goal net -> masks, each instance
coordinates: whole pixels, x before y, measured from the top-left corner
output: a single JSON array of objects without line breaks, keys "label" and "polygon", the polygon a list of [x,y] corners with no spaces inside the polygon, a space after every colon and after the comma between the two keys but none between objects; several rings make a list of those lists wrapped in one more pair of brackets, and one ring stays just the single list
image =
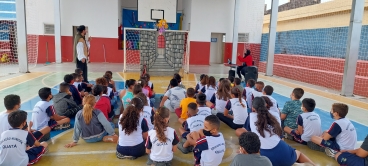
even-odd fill
[{"label": "goal net", "polygon": [[188,35],[189,31],[176,31],[168,30],[161,35],[154,29],[125,28],[124,29],[124,72],[136,72],[143,71],[143,67],[145,66],[148,72],[163,72],[170,71],[177,72],[182,69],[187,72],[189,71],[189,55]]},{"label": "goal net", "polygon": [[[18,46],[17,26],[15,6],[16,6],[15,1],[9,1],[4,1],[0,2],[0,5],[4,6],[3,10],[6,14],[0,15],[0,77],[5,76],[10,74],[14,74],[19,72],[18,56],[26,56],[24,55],[18,55]],[[37,23],[37,19],[38,15],[37,10],[37,3],[41,3],[33,0],[26,0],[25,3],[26,14],[27,36],[27,44],[28,64],[29,68],[35,67],[37,63],[38,53],[38,36],[36,31],[38,30]]]}]

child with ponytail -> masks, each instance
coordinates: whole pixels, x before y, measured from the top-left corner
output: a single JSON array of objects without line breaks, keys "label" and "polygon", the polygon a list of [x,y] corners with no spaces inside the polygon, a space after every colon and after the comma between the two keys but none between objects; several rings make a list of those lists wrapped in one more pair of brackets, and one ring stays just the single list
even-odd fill
[{"label": "child with ponytail", "polygon": [[231,87],[230,83],[227,79],[223,79],[221,82],[217,91],[211,98],[210,102],[208,102],[207,107],[208,105],[211,109],[215,108],[214,109],[212,112],[213,114],[220,113],[224,113],[225,108],[227,101],[231,98],[230,93],[230,87]]},{"label": "child with ponytail", "polygon": [[[242,97],[242,92],[237,87],[233,87],[231,91],[231,95],[232,99],[230,99],[227,103],[225,107],[225,110],[223,114],[219,113],[217,114],[218,118],[230,127],[230,128],[235,129],[242,128],[248,116],[246,102]],[[232,110],[233,114],[233,115],[230,114],[230,110]]]},{"label": "child with ponytail", "polygon": [[267,108],[265,100],[261,97],[255,97],[252,103],[252,113],[250,113],[245,126],[246,132],[249,131],[253,132],[257,134],[260,140],[261,144],[260,154],[269,158],[273,166],[293,165],[295,162],[304,163],[308,163],[315,165],[309,158],[299,151],[294,149],[287,144],[283,141],[282,141],[280,137],[282,133],[282,130],[278,121],[274,116],[270,114],[269,109]]},{"label": "child with ponytail", "polygon": [[146,142],[146,153],[149,154],[147,165],[158,165],[156,164],[165,165],[170,165],[173,158],[173,152],[175,152],[177,148],[177,145],[179,141],[178,137],[174,129],[170,127],[168,127],[168,123],[170,118],[170,111],[164,107],[159,107],[154,116],[154,130],[149,130]]},{"label": "child with ponytail", "polygon": [[127,107],[122,115],[120,115],[119,122],[119,139],[117,147],[117,153],[116,151],[117,158],[121,159],[125,159],[127,158],[131,159],[135,159],[144,155],[145,153],[145,146],[144,141],[147,137],[148,127],[148,123],[146,119],[141,116],[143,109],[144,105],[143,101],[139,98],[135,96]]},{"label": "child with ponytail", "polygon": [[211,75],[208,79],[207,84],[201,89],[201,93],[203,93],[207,96],[206,100],[209,100],[207,101],[211,100],[211,97],[217,92],[218,88],[216,85],[216,79],[212,76]]},{"label": "child with ponytail", "polygon": [[110,124],[104,115],[100,110],[94,109],[95,101],[95,97],[92,95],[88,95],[83,98],[83,106],[84,104],[83,110],[81,110],[76,114],[74,128],[73,138],[73,142],[70,143],[64,146],[70,148],[76,146],[80,136],[86,142],[88,143],[101,142],[99,141],[116,143],[118,138]]},{"label": "child with ponytail", "polygon": [[142,100],[143,104],[144,105],[143,110],[141,114],[147,121],[147,123],[150,131],[151,130],[152,130],[154,126],[153,125],[153,121],[154,111],[153,107],[150,107],[146,97],[145,94],[141,93],[138,93],[136,96],[140,98]]}]

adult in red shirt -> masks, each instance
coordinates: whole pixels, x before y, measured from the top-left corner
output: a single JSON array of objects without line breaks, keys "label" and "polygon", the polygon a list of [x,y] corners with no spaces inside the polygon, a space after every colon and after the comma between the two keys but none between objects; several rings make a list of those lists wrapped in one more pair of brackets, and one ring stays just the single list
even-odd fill
[{"label": "adult in red shirt", "polygon": [[251,53],[249,49],[246,49],[246,53],[244,53],[244,57],[240,56],[237,57],[240,62],[242,62],[242,65],[237,67],[237,74],[240,79],[242,79],[242,76],[240,75],[244,75],[245,78],[245,68],[249,66],[253,66],[253,62],[251,54],[250,56]]}]

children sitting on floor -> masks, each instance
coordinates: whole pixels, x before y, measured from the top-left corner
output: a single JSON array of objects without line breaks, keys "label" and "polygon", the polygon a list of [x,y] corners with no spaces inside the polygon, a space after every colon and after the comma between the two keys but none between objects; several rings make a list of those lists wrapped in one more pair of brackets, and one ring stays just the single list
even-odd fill
[{"label": "children sitting on floor", "polygon": [[153,84],[150,80],[151,77],[150,76],[148,73],[145,73],[144,76],[146,79],[148,83],[148,86],[152,89],[150,90],[154,91],[154,85]]},{"label": "children sitting on floor", "polygon": [[312,136],[311,141],[316,144],[321,146],[326,147],[325,152],[329,157],[334,157],[337,152],[349,150],[354,150],[357,140],[357,135],[356,130],[354,126],[349,119],[345,118],[348,113],[348,105],[341,103],[333,103],[330,113],[331,118],[335,120],[332,124],[328,131],[323,132],[322,136],[316,135]]},{"label": "children sitting on floor", "polygon": [[75,73],[70,74],[73,76],[74,83],[72,84],[79,90],[77,91],[82,92],[86,91],[82,88],[82,75],[79,75]]},{"label": "children sitting on floor", "polygon": [[186,93],[187,95],[187,97],[181,100],[179,108],[175,110],[175,112],[179,118],[178,121],[181,125],[188,117],[188,107],[187,107],[189,103],[195,103],[196,101],[195,97],[194,99],[195,94],[195,90],[192,88],[188,88]]},{"label": "children sitting on floor", "polygon": [[212,97],[210,101],[211,102],[206,105],[209,106],[212,110],[214,107],[214,109],[211,114],[224,113],[226,104],[229,99],[231,98],[230,93],[230,83],[229,81],[224,79],[224,80],[221,81],[218,91]]},{"label": "children sitting on floor", "polygon": [[297,129],[298,125],[295,123],[298,116],[303,113],[301,109],[302,104],[300,100],[304,94],[304,90],[301,88],[295,88],[292,92],[291,96],[291,101],[287,101],[284,106],[281,112],[282,127],[283,128],[287,126],[288,127],[292,129],[292,130]]},{"label": "children sitting on floor", "polygon": [[196,102],[198,106],[198,115],[201,115],[206,117],[212,114],[211,111],[212,110],[208,107],[206,105],[207,98],[205,94],[198,94],[196,98]]},{"label": "children sitting on floor", "polygon": [[180,103],[182,99],[184,99],[186,96],[186,91],[184,88],[177,86],[179,85],[177,80],[175,79],[171,79],[170,82],[170,87],[171,87],[164,95],[161,101],[160,106],[160,107],[164,106],[170,110],[172,112],[176,111],[174,110],[180,107]]},{"label": "children sitting on floor", "polygon": [[122,101],[122,105],[121,109],[124,110],[129,104],[131,100],[134,96],[133,93],[133,89],[136,83],[136,80],[132,79],[130,79],[125,82],[127,89],[122,91],[121,92],[120,97]]},{"label": "children sitting on floor", "polygon": [[119,122],[119,138],[116,155],[120,159],[124,159],[128,158],[131,159],[135,159],[142,156],[146,153],[145,142],[144,140],[147,138],[149,129],[147,124],[148,124],[147,120],[141,115],[142,110],[143,112],[144,105],[140,98],[136,97],[131,100],[130,105],[125,109],[124,113],[120,115]]},{"label": "children sitting on floor", "polygon": [[82,98],[81,94],[87,95],[85,94],[88,92],[80,93],[78,90],[73,84],[74,84],[74,79],[72,75],[68,74],[64,76],[64,82],[68,84],[69,84],[69,90],[72,94],[73,99],[77,105],[81,105],[82,103]]},{"label": "children sitting on floor", "polygon": [[241,81],[242,82],[240,78],[234,78],[234,87],[236,87],[240,90],[241,94],[242,95],[244,91],[244,87],[241,85]]},{"label": "children sitting on floor", "polygon": [[147,98],[143,93],[139,93],[138,92],[137,97],[141,99],[144,105],[142,113],[142,115],[147,121],[148,126],[149,130],[152,130],[154,126],[153,124],[154,116],[154,108],[150,106],[147,100]]},{"label": "children sitting on floor", "polygon": [[256,82],[254,81],[256,80],[250,79],[249,79],[246,84],[246,88],[245,86],[243,93],[243,98],[245,99],[247,103],[247,108],[249,114],[251,111],[253,97],[252,96],[254,90],[253,86],[254,87]]},{"label": "children sitting on floor", "polygon": [[53,106],[50,101],[52,98],[51,89],[46,87],[44,87],[39,90],[38,94],[42,101],[38,101],[35,105],[32,112],[32,122],[34,123],[34,127],[32,129],[36,130],[40,130],[45,127],[48,126],[52,129],[66,129],[70,128],[70,120],[68,117],[64,116],[59,116],[56,112]]},{"label": "children sitting on floor", "polygon": [[7,130],[11,129],[11,127],[9,123],[8,122],[8,116],[11,112],[18,111],[21,106],[21,101],[20,96],[14,94],[10,94],[6,96],[5,95],[4,101],[4,105],[6,109],[6,111],[0,112],[0,134]]},{"label": "children sitting on floor", "polygon": [[269,111],[271,112],[275,112],[276,114],[280,115],[280,110],[279,110],[277,101],[271,96],[274,90],[272,86],[268,85],[266,86],[265,86],[262,93],[270,99],[273,104],[273,105],[270,109]]},{"label": "children sitting on floor", "polygon": [[190,137],[190,135],[188,136],[189,133],[194,131],[198,131],[204,128],[204,122],[205,116],[200,115],[196,114],[198,113],[198,108],[196,103],[189,103],[187,107],[188,107],[188,111],[187,113],[189,118],[184,121],[179,129],[179,132],[182,138],[182,142],[178,145],[179,150],[186,154],[193,151],[193,146],[189,146],[189,143],[186,143],[187,137],[187,136]]},{"label": "children sitting on floor", "polygon": [[72,97],[72,93],[69,90],[69,84],[68,84],[64,82],[60,84],[59,89],[59,93],[55,95],[54,95],[52,99],[54,108],[57,114],[61,116],[65,116],[70,118],[74,118],[77,112],[83,108],[83,106],[81,105],[77,105],[73,99]]},{"label": "children sitting on floor", "polygon": [[263,166],[272,166],[272,164],[268,158],[260,155],[260,151],[261,143],[259,139],[258,135],[252,132],[245,132],[240,135],[239,140],[240,149],[239,150],[239,154],[238,154],[234,157],[230,166],[241,166],[245,165],[256,166],[256,165]]},{"label": "children sitting on floor", "polygon": [[84,105],[83,110],[80,110],[76,115],[74,127],[73,137],[73,142],[65,145],[66,148],[70,148],[76,146],[78,142],[80,137],[87,143],[93,143],[102,141],[107,142],[116,143],[118,139],[117,135],[116,135],[114,130],[111,125],[101,111],[92,107],[95,105],[95,97],[92,95],[87,95],[83,100]]},{"label": "children sitting on floor", "polygon": [[96,85],[100,85],[105,86],[107,87],[107,91],[106,95],[111,99],[115,96],[114,95],[113,91],[111,87],[108,87],[108,80],[106,78],[102,77],[98,78],[97,78],[95,82],[96,82]]},{"label": "children sitting on floor", "polygon": [[269,158],[273,166],[279,166],[292,165],[296,162],[303,163],[309,163],[314,164],[309,158],[299,151],[294,149],[283,141],[282,141],[280,137],[282,134],[282,130],[279,123],[276,118],[270,114],[269,110],[267,109],[265,101],[262,97],[257,97],[253,99],[252,108],[253,113],[250,113],[246,123],[246,130],[256,133],[259,137],[261,144],[261,149],[260,151],[261,155],[265,156]]},{"label": "children sitting on floor", "polygon": [[321,125],[321,121],[320,117],[317,113],[313,112],[316,105],[315,101],[310,98],[306,98],[302,100],[302,105],[301,110],[304,112],[298,116],[297,120],[298,128],[294,130],[286,126],[284,129],[285,132],[293,136],[294,140],[295,141],[302,144],[307,145],[307,141],[308,143],[310,141],[312,136],[318,136],[322,134]]},{"label": "children sitting on floor", "polygon": [[264,84],[262,81],[257,81],[255,84],[255,88],[252,92],[252,96],[254,96],[251,98],[259,97],[263,96],[263,92]]},{"label": "children sitting on floor", "polygon": [[[242,94],[240,90],[236,87],[233,87],[231,91],[231,99],[227,102],[224,113],[218,113],[217,116],[220,120],[226,124],[231,128],[235,130],[239,128],[242,128],[248,116],[246,103],[244,99],[242,98]],[[230,114],[230,111],[232,111],[232,114]]]},{"label": "children sitting on floor", "polygon": [[217,92],[218,88],[216,85],[216,79],[212,76],[211,75],[208,79],[208,81],[207,85],[204,86],[201,91],[203,93],[207,96],[206,100],[210,101],[212,96]]},{"label": "children sitting on floor", "polygon": [[168,126],[168,124],[170,117],[170,111],[164,107],[160,107],[157,111],[154,116],[154,126],[155,126],[154,130],[149,130],[146,142],[146,153],[149,154],[147,165],[170,165],[173,158],[173,152],[175,152],[177,148],[177,145],[179,141],[178,137],[174,129]]},{"label": "children sitting on floor", "polygon": [[92,90],[93,84],[91,84],[87,81],[89,80],[84,80],[83,75],[83,70],[79,69],[81,68],[76,68],[78,69],[75,69],[75,73],[81,76],[80,79],[81,77],[81,83],[82,89],[85,89],[85,91],[90,93]]},{"label": "children sitting on floor", "polygon": [[27,113],[24,111],[14,111],[9,114],[6,122],[8,122],[12,128],[5,131],[1,133],[0,138],[0,147],[2,147],[0,151],[0,165],[8,166],[21,165],[29,165],[34,164],[39,161],[45,152],[48,145],[46,142],[39,142],[36,138],[44,135],[40,131],[39,134],[33,135],[30,131],[26,131],[25,128],[27,128]]},{"label": "children sitting on floor", "polygon": [[[94,108],[101,111],[106,118],[110,123],[112,122],[112,118],[114,115],[114,113],[111,108],[110,98],[106,95],[107,91],[107,87],[105,86],[99,85],[95,85],[92,91],[95,98],[96,104],[95,102]],[[111,125],[114,126],[113,124]],[[112,127],[114,128],[116,127]]]},{"label": "children sitting on floor", "polygon": [[348,150],[344,152],[340,152],[335,155],[335,159],[340,165],[355,166],[367,166],[368,164],[368,134],[364,141],[360,147],[360,148],[353,150]]},{"label": "children sitting on floor", "polygon": [[141,80],[145,80],[141,82],[142,87],[143,87],[142,91],[146,91],[147,93],[146,97],[147,96],[149,100],[149,103],[153,103],[151,104],[155,103],[155,93],[150,87],[148,84],[147,78],[146,77],[142,77],[145,78]]},{"label": "children sitting on floor", "polygon": [[207,86],[208,80],[209,79],[207,75],[203,74],[201,75],[200,76],[200,81],[196,84],[195,91],[197,93],[201,92],[201,91],[206,84]]},{"label": "children sitting on floor", "polygon": [[235,86],[234,83],[234,79],[236,79],[232,76],[229,76],[228,79],[229,80],[231,84],[231,88],[233,88]]},{"label": "children sitting on floor", "polygon": [[116,92],[116,86],[114,80],[112,80],[113,76],[112,78],[113,73],[110,71],[106,71],[104,77],[108,79],[108,87],[112,88],[113,92]]}]

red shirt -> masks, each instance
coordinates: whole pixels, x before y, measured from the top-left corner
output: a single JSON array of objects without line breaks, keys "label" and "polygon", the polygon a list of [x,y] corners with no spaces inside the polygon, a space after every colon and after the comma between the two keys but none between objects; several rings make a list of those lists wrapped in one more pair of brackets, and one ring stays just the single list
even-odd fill
[{"label": "red shirt", "polygon": [[245,57],[239,56],[238,55],[238,59],[241,63],[242,61],[244,65],[245,62],[246,66],[253,66],[252,62],[253,63],[252,57],[253,56],[249,55]]},{"label": "red shirt", "polygon": [[101,96],[99,100],[96,103],[94,108],[97,109],[99,109],[104,115],[109,122],[110,120],[109,118],[108,115],[111,111],[111,105],[110,100],[108,96]]}]

